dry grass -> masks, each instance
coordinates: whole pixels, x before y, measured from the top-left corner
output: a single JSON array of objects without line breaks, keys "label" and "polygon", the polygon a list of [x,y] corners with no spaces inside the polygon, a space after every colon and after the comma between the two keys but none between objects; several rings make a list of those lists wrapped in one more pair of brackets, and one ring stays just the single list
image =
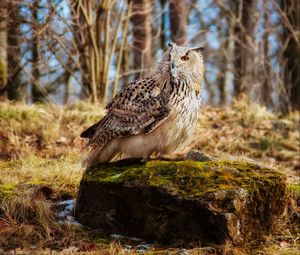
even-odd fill
[{"label": "dry grass", "polygon": [[[110,239],[96,239],[94,234],[70,224],[58,224],[55,203],[58,201],[76,196],[83,169],[80,163],[82,156],[82,151],[85,141],[78,137],[81,131],[95,121],[104,114],[103,107],[80,102],[76,104],[63,107],[55,105],[35,105],[31,106],[1,102],[0,107],[0,254],[28,254],[28,250],[33,254],[63,254],[135,254],[139,252],[135,245],[130,249],[126,249],[127,242]],[[232,157],[253,159],[269,166],[273,167],[289,176],[292,183],[289,187],[295,197],[300,197],[298,180],[296,176],[300,169],[299,158],[299,112],[292,113],[288,116],[278,116],[269,112],[264,108],[244,100],[235,103],[231,108],[215,108],[207,106],[202,108],[202,113],[194,139],[193,147],[201,150],[211,155],[224,158]],[[242,247],[233,247],[229,244],[221,247],[209,247],[201,248],[197,247],[185,251],[175,248],[167,248],[151,247],[146,254],[231,254],[235,255],[250,254],[297,254],[300,236],[295,220],[299,219],[299,215],[294,215],[297,208],[295,202],[290,209],[293,214],[279,222],[274,228],[274,233],[263,240],[254,240]]]},{"label": "dry grass", "polygon": [[10,104],[6,102],[0,102],[0,159],[5,160],[10,159],[22,158],[34,154],[46,158],[58,158],[62,156],[70,155],[74,154],[78,156],[78,150],[82,142],[78,137],[80,131],[91,123],[99,118],[104,112],[101,106],[87,104],[80,102],[76,104],[63,107],[51,104],[47,105],[36,105],[30,106],[22,104]]},{"label": "dry grass", "polygon": [[250,102],[246,99],[239,101],[235,101],[232,107],[228,108],[219,108],[207,107],[203,109],[201,118],[199,123],[199,127],[196,132],[194,143],[195,147],[217,157],[244,157],[256,160],[268,166],[288,174],[296,174],[300,169],[300,147],[299,133],[300,127],[299,112],[294,112],[287,116],[280,116],[268,112],[266,108]]},{"label": "dry grass", "polygon": [[0,243],[4,248],[9,249],[20,247],[27,249],[31,247],[42,248],[46,246],[54,247],[58,248],[67,244],[70,245],[79,239],[82,231],[73,229],[76,227],[69,225],[58,224],[50,202],[46,200],[42,191],[35,188],[29,188],[11,199],[4,199],[1,204],[0,210],[1,209],[3,216],[0,224],[2,224],[2,228],[0,232]]},{"label": "dry grass", "polygon": [[22,185],[50,185],[52,189],[59,190],[70,193],[76,193],[83,169],[81,166],[80,162],[77,158],[67,157],[65,156],[58,159],[51,159],[43,158],[33,155],[20,159],[12,160],[4,162],[0,162],[1,172],[0,183],[0,187],[4,188],[15,187]]}]

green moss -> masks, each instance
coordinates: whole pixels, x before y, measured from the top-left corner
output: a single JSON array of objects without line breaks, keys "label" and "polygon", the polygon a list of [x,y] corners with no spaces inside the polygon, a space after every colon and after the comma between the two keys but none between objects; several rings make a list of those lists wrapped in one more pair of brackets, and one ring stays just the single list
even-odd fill
[{"label": "green moss", "polygon": [[291,193],[296,197],[300,199],[300,184],[288,184],[287,186],[287,190]]},{"label": "green moss", "polygon": [[0,184],[0,201],[5,198],[7,198],[12,197],[15,193],[16,188],[15,184],[11,183],[7,183],[3,184]]},{"label": "green moss", "polygon": [[112,241],[112,238],[108,237],[110,236],[100,235],[94,235],[96,236],[92,236],[91,241],[94,243],[99,245],[108,244]]},{"label": "green moss", "polygon": [[36,179],[32,179],[34,180],[31,180],[25,184],[38,185],[49,184],[45,181],[40,180]]},{"label": "green moss", "polygon": [[282,181],[286,177],[274,171],[251,163],[235,161],[216,161],[204,162],[182,161],[160,161],[156,160],[140,164],[135,164],[128,166],[121,166],[111,163],[88,169],[83,178],[83,182],[121,183],[125,185],[135,184],[136,185],[155,187],[166,189],[171,193],[185,197],[195,197],[204,195],[204,194],[221,190],[233,190],[239,188],[243,188],[253,193],[258,190],[257,185],[274,184]]},{"label": "green moss", "polygon": [[10,169],[11,168],[15,166],[16,162],[15,160],[12,160],[8,161],[0,161],[0,174],[2,170]]}]

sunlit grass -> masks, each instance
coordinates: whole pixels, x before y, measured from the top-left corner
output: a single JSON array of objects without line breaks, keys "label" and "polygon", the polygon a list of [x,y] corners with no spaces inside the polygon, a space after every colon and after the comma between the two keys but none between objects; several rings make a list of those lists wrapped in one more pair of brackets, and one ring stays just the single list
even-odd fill
[{"label": "sunlit grass", "polygon": [[[115,240],[96,242],[88,237],[87,232],[68,226],[60,226],[53,215],[53,199],[59,199],[64,196],[75,197],[77,193],[82,174],[84,169],[81,165],[85,140],[79,137],[80,133],[87,127],[100,119],[105,113],[103,106],[80,102],[65,107],[51,104],[43,105],[27,105],[16,103],[0,102],[0,239],[0,255],[1,251],[1,243],[11,243],[14,249],[13,244],[19,243],[20,255],[24,248],[29,248],[34,242],[43,248],[38,254],[48,254],[54,249],[61,249],[51,254],[75,254],[78,250],[91,252],[81,254],[138,254],[134,249],[124,249],[124,245]],[[293,196],[299,196],[299,186],[295,174],[300,170],[299,155],[299,112],[294,112],[286,116],[279,116],[258,105],[245,100],[235,101],[232,107],[219,108],[208,106],[203,106],[192,146],[210,155],[224,159],[244,159],[258,161],[262,164],[275,169],[294,177],[288,187]],[[255,248],[254,254],[295,254],[297,243],[289,240],[299,240],[299,234],[291,234],[287,243],[281,242],[275,237],[279,234],[274,232],[274,238],[263,247]],[[234,247],[229,244],[221,249],[226,254],[251,254],[249,244],[244,247]],[[187,251],[188,254],[220,254],[216,248],[208,247],[196,247]],[[181,249],[156,247],[150,249],[147,254],[180,254]],[[39,195],[42,187],[48,187],[53,193],[54,198],[46,198]],[[283,232],[288,230],[288,223],[281,223]]]},{"label": "sunlit grass", "polygon": [[240,100],[234,102],[233,106],[221,108],[205,107],[202,112],[196,132],[194,142],[195,147],[209,154],[219,157],[247,157],[274,168],[285,173],[293,174],[300,169],[300,162],[299,116],[299,112],[294,112],[287,116],[280,116],[273,113],[255,103],[248,102],[247,100]]},{"label": "sunlit grass", "polygon": [[58,159],[53,159],[41,158],[33,155],[25,158],[15,160],[11,160],[6,162],[0,162],[0,184],[8,184],[16,186],[20,184],[44,184],[51,185],[51,187],[55,189],[66,190],[72,192],[76,191],[80,181],[83,170],[81,163],[78,158],[65,157]]}]

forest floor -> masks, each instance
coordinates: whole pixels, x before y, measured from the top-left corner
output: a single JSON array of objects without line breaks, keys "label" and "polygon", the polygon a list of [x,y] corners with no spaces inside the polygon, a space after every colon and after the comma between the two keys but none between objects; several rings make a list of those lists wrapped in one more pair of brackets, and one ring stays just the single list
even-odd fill
[{"label": "forest floor", "polygon": [[81,177],[84,170],[81,163],[85,141],[79,137],[80,132],[103,116],[104,108],[99,105],[93,105],[81,102],[63,107],[51,104],[30,106],[22,104],[0,103],[0,254],[157,254],[242,254],[279,254],[299,254],[300,240],[300,225],[296,223],[299,218],[300,189],[299,184],[300,158],[299,143],[299,112],[292,113],[287,116],[282,116],[271,113],[259,105],[245,101],[236,102],[230,107],[219,107],[203,106],[201,116],[193,140],[192,147],[217,158],[254,160],[287,175],[288,184],[291,200],[288,214],[275,224],[272,233],[258,240],[252,240],[239,247],[234,247],[229,244],[218,247],[193,247],[184,250],[176,247],[163,247],[153,244],[146,244],[139,240],[116,236],[108,237],[83,228],[74,221],[70,214],[78,190]]}]

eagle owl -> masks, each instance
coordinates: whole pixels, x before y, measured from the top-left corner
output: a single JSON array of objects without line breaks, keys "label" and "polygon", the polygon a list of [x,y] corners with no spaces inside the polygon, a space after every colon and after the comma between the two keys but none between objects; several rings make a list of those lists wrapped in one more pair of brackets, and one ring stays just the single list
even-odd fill
[{"label": "eagle owl", "polygon": [[89,138],[87,146],[89,148],[88,155],[85,161],[88,167],[94,166],[98,163],[106,162],[118,159],[131,157],[138,158],[147,158],[151,156],[159,156],[177,152],[185,147],[188,143],[197,122],[200,106],[204,68],[202,51],[202,47],[197,48],[181,47],[173,43],[169,43],[167,51],[164,54],[162,60],[153,74],[133,81],[121,90],[106,107],[107,113],[101,120],[83,132],[80,137]]}]

